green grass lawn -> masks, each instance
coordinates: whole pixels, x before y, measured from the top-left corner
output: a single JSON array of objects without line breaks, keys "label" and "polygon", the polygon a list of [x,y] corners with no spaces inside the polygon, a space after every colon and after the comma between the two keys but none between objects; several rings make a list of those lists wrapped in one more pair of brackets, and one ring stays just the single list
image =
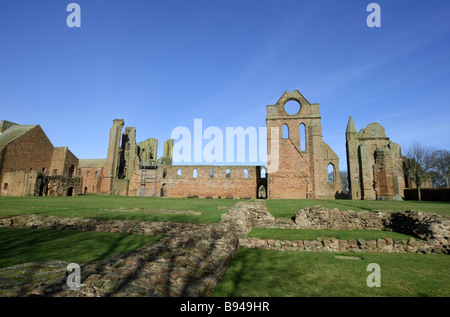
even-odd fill
[{"label": "green grass lawn", "polygon": [[[254,296],[258,297],[271,296],[287,297],[292,296],[450,296],[450,257],[446,255],[376,253],[352,253],[363,260],[346,260],[335,258],[336,253],[280,251],[241,248],[233,261],[228,273],[219,284],[213,296]],[[84,195],[75,197],[0,197],[0,217],[23,214],[34,214],[103,219],[136,219],[154,221],[179,221],[197,223],[215,223],[239,200],[223,199],[195,199]],[[83,264],[98,260],[119,252],[128,251],[161,238],[157,237],[117,233],[80,232],[74,231],[0,228],[0,267],[38,260],[55,259]],[[450,203],[398,201],[304,200],[266,200],[268,209],[276,217],[290,218],[299,210],[306,207],[320,205],[324,207],[358,211],[389,210],[399,211],[407,209],[427,211],[450,216]],[[309,240],[318,236],[335,237],[342,239],[363,238],[370,241],[374,237],[407,238],[403,235],[394,237],[390,232],[355,231],[274,230],[264,231],[255,230],[251,235],[278,239]],[[368,275],[366,268],[369,263],[377,263],[381,266],[382,288],[368,288],[365,281]],[[160,209],[201,211],[202,215],[167,214],[143,211]],[[137,210],[130,212],[111,211],[120,208]]]},{"label": "green grass lawn", "polygon": [[411,236],[395,232],[376,230],[329,230],[307,229],[271,229],[255,228],[249,233],[248,237],[256,237],[262,239],[292,240],[314,240],[318,237],[323,238],[336,238],[342,240],[348,240],[361,238],[367,240],[375,240],[381,238],[391,238],[400,240],[414,238]]},{"label": "green grass lawn", "polygon": [[[0,217],[23,214],[35,214],[80,217],[102,219],[136,219],[152,221],[169,221],[199,223],[211,223],[220,221],[222,215],[239,200],[235,199],[198,199],[121,196],[97,195],[82,195],[73,197],[0,197]],[[338,208],[342,210],[366,211],[383,210],[390,210],[399,211],[408,209],[434,212],[450,216],[450,203],[406,201],[377,201],[345,200],[285,200],[271,199],[266,201],[267,207],[276,218],[291,218],[299,209],[318,205],[329,208]],[[203,215],[182,215],[166,214],[155,212],[125,212],[111,211],[118,208],[154,210],[164,209],[169,210],[190,210],[200,212]],[[219,205],[228,209],[218,209]]]},{"label": "green grass lawn", "polygon": [[[227,212],[238,200],[234,199],[198,199],[122,196],[90,195],[84,195],[73,197],[0,197],[0,217],[23,214],[31,214],[52,215],[68,217],[78,217],[102,219],[135,219],[151,221],[169,221],[199,223],[210,223],[220,221],[222,214]],[[202,215],[183,215],[143,212],[138,211],[134,212],[126,212],[110,211],[119,208],[135,209],[156,210],[164,209],[169,210],[195,211],[203,213]],[[218,206],[226,206],[226,210],[218,209]]]},{"label": "green grass lawn", "polygon": [[[313,252],[283,251],[241,248],[234,259],[228,272],[215,290],[213,296],[218,297],[378,297],[393,297],[450,296],[450,256],[445,255],[398,253],[339,253],[340,255],[361,257],[361,260],[342,259],[334,257],[338,254],[329,252]],[[380,266],[381,287],[367,287],[366,280],[371,273],[366,270],[369,263],[376,263]]]},{"label": "green grass lawn", "polygon": [[266,201],[266,203],[268,209],[275,218],[292,218],[296,212],[307,207],[320,206],[328,208],[337,208],[342,211],[346,210],[361,211],[390,210],[394,211],[413,210],[418,210],[426,212],[432,212],[450,216],[450,203],[446,202],[429,202],[407,201],[375,201],[353,200],[336,200],[332,199],[328,200],[312,199],[308,200],[298,199],[289,200],[285,199],[270,199]]},{"label": "green grass lawn", "polygon": [[58,260],[84,264],[105,258],[113,254],[132,250],[144,245],[158,241],[162,236],[153,236],[133,234],[97,232],[89,232],[58,230],[22,229],[0,228],[0,268],[23,263],[41,260]]}]

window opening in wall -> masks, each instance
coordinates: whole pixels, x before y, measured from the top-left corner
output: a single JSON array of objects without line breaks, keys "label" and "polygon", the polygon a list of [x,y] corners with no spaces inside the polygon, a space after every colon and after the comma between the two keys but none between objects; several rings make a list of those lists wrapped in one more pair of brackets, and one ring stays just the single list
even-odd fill
[{"label": "window opening in wall", "polygon": [[334,167],[332,164],[329,164],[327,168],[328,176],[328,181],[329,183],[333,183],[335,182],[335,178]]},{"label": "window opening in wall", "polygon": [[165,178],[166,178],[167,174],[167,170],[165,169],[164,168],[162,177]]},{"label": "window opening in wall", "polygon": [[90,175],[90,171],[87,171],[86,174],[87,177],[91,176]]},{"label": "window opening in wall", "polygon": [[301,123],[299,127],[300,137],[300,151],[306,151],[306,128],[305,124]]},{"label": "window opening in wall", "polygon": [[287,125],[288,124],[284,124],[282,128],[282,138],[289,138],[289,129]]},{"label": "window opening in wall", "polygon": [[3,190],[8,190],[8,183],[4,183]]},{"label": "window opening in wall", "polygon": [[181,169],[178,169],[177,172],[177,176],[180,177],[181,177],[182,174]]},{"label": "window opening in wall", "polygon": [[165,197],[167,196],[167,192],[166,183],[165,183],[163,184],[162,185],[160,191],[160,195],[161,197]]},{"label": "window opening in wall", "polygon": [[243,173],[243,177],[246,178],[248,178],[248,169],[244,169]]},{"label": "window opening in wall", "polygon": [[74,165],[70,165],[72,166],[69,168],[68,174],[68,178],[72,178],[75,166]]},{"label": "window opening in wall", "polygon": [[261,178],[266,178],[266,171],[263,167],[263,169],[261,169],[261,176],[260,174]]},{"label": "window opening in wall", "polygon": [[209,174],[210,178],[213,178],[214,176],[214,172],[212,168],[211,167]]},{"label": "window opening in wall", "polygon": [[195,170],[194,168],[193,173],[193,178],[197,178],[198,173],[196,168]]},{"label": "window opening in wall", "polygon": [[53,176],[57,176],[58,170],[59,169],[54,169],[53,172]]},{"label": "window opening in wall", "polygon": [[98,176],[98,171],[95,171],[95,176]]},{"label": "window opening in wall", "polygon": [[226,172],[226,178],[230,178],[231,176],[231,174],[230,169],[227,169]]},{"label": "window opening in wall", "polygon": [[295,115],[296,114],[301,110],[301,106],[299,102],[295,100],[290,100],[286,102],[284,107],[287,114],[291,115]]},{"label": "window opening in wall", "polygon": [[268,196],[266,196],[266,191],[264,186],[263,185],[260,185],[259,189],[258,187],[258,198],[263,199],[264,199]]}]

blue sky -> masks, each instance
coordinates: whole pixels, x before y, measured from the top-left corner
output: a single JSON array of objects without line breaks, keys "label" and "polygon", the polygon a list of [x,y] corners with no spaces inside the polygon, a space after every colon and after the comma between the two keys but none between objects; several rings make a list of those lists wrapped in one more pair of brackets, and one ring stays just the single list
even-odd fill
[{"label": "blue sky", "polygon": [[[375,120],[382,124],[391,140],[406,148],[414,141],[439,148],[450,149],[450,1],[444,0],[375,1],[381,6],[381,28],[369,28],[366,23],[368,1],[360,0],[269,1],[263,0],[158,0],[120,0],[39,1],[5,0],[0,2],[0,119],[23,124],[40,124],[55,146],[67,146],[81,159],[106,157],[109,133],[113,118],[123,118],[126,126],[136,127],[138,142],[151,137],[159,139],[159,157],[165,140],[170,138],[173,129],[182,126],[193,129],[194,118],[202,118],[204,127],[265,127],[266,105],[275,104],[284,92],[297,89],[312,103],[319,103],[322,117],[323,138],[339,156],[341,169],[346,169],[345,142],[345,129],[351,113],[358,131]],[[68,28],[66,7],[73,1],[81,6],[81,28]]]}]

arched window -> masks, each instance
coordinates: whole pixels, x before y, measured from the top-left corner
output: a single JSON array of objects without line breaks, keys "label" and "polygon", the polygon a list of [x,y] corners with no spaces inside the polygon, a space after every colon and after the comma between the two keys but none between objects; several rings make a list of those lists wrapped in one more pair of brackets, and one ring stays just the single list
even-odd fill
[{"label": "arched window", "polygon": [[181,177],[182,173],[180,168],[178,168],[177,172],[177,176],[180,177]]},{"label": "arched window", "polygon": [[197,178],[197,173],[198,175],[197,169],[194,169],[193,172],[193,178]]},{"label": "arched window", "polygon": [[262,178],[266,178],[266,172],[265,168],[262,168],[261,171],[260,177]]},{"label": "arched window", "polygon": [[304,123],[301,123],[299,127],[300,137],[300,151],[306,151],[306,127]]},{"label": "arched window", "polygon": [[230,169],[227,169],[226,172],[226,178],[230,178],[231,177],[231,173]]},{"label": "arched window", "polygon": [[329,164],[327,169],[328,175],[328,182],[330,183],[334,183],[335,181],[335,173],[333,164]]},{"label": "arched window", "polygon": [[212,168],[211,167],[209,174],[210,178],[213,178],[214,176],[214,172]]},{"label": "arched window", "polygon": [[248,178],[248,169],[245,168],[243,173],[243,177],[246,178]]},{"label": "arched window", "polygon": [[289,138],[289,129],[287,125],[288,124],[284,124],[282,127],[282,138]]},{"label": "arched window", "polygon": [[162,177],[165,178],[166,178],[167,174],[167,170],[165,169],[164,168]]}]

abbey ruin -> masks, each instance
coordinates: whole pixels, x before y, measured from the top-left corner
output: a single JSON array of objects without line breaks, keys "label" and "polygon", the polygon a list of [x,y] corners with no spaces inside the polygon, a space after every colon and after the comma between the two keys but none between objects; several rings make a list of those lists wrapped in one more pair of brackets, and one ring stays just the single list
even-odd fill
[{"label": "abbey ruin", "polygon": [[[268,105],[266,117],[268,158],[273,157],[272,149],[277,148],[278,169],[270,171],[267,166],[244,165],[173,165],[173,154],[174,140],[170,139],[164,142],[164,153],[158,158],[158,140],[151,138],[141,142],[136,142],[136,127],[124,127],[125,123],[123,119],[115,119],[111,128],[106,159],[78,159],[66,148],[54,148],[39,126],[25,126],[3,121],[0,136],[0,195],[58,195],[97,194],[139,196],[206,198],[237,198],[244,199],[267,198],[300,199],[331,199],[344,197],[339,171],[339,157],[323,139],[319,104],[310,102],[296,89],[293,93],[287,90],[274,105]],[[379,123],[372,123],[358,132],[350,115],[346,133],[347,167],[350,199],[376,199],[397,200],[402,199],[405,186],[405,177],[400,146],[387,138],[384,129]],[[286,102],[295,101],[299,106],[298,112],[289,114],[285,108]],[[50,185],[59,179],[58,191]]]}]

